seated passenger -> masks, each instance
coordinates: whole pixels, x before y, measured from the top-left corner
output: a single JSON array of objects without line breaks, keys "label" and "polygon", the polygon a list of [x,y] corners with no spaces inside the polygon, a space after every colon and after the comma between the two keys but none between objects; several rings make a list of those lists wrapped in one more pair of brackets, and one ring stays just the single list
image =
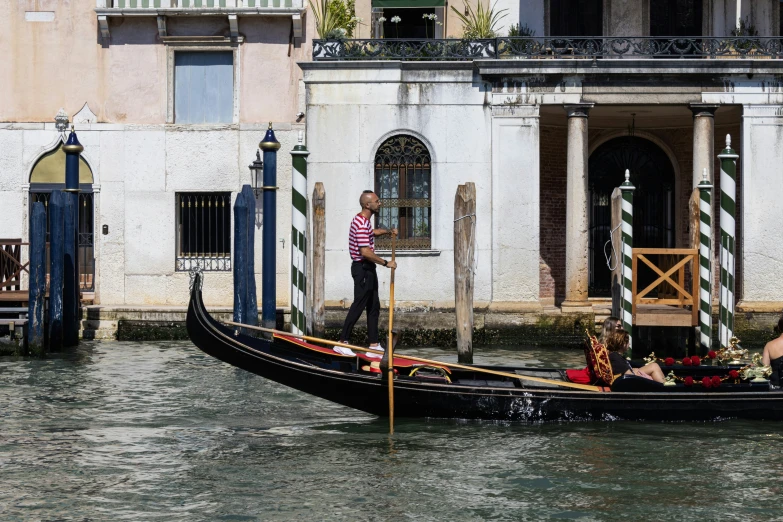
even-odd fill
[{"label": "seated passenger", "polygon": [[783,317],[782,315],[777,324],[777,330],[780,335],[778,338],[771,341],[766,344],[763,351],[762,361],[764,365],[772,367],[772,373],[770,377],[770,383],[776,386],[780,386],[783,379]]},{"label": "seated passenger", "polygon": [[622,329],[622,323],[620,319],[614,316],[610,316],[603,322],[603,326],[602,331],[598,340],[606,347],[606,342],[609,335],[614,332],[618,329]]},{"label": "seated passenger", "polygon": [[664,375],[658,364],[654,362],[648,364],[640,368],[633,368],[628,360],[623,357],[629,346],[629,334],[625,330],[619,329],[608,335],[606,342],[606,347],[609,352],[609,359],[616,379],[619,374],[634,375],[650,379],[660,383],[665,381]]}]

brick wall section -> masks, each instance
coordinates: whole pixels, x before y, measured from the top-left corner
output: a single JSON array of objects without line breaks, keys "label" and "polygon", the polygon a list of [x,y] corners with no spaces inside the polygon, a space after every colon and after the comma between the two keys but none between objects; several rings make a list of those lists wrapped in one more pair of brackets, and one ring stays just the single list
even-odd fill
[{"label": "brick wall section", "polygon": [[565,127],[540,126],[540,221],[541,225],[540,236],[540,298],[543,303],[560,303],[565,297],[565,238],[566,192],[567,132]]}]

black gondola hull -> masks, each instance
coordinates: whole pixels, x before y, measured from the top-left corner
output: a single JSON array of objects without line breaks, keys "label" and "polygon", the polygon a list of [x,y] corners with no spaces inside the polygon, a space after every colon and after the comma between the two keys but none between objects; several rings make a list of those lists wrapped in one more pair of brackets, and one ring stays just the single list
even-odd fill
[{"label": "black gondola hull", "polygon": [[[541,388],[518,383],[514,386],[477,386],[400,377],[394,380],[395,418],[437,418],[527,422],[552,421],[617,420],[701,421],[733,418],[783,420],[783,392],[769,390],[768,386],[742,388],[738,390],[637,392],[582,391],[565,388]],[[196,277],[188,311],[187,326],[192,342],[204,352],[224,362],[303,392],[352,408],[379,416],[388,416],[388,389],[381,376],[357,371],[357,365],[340,356],[302,351],[278,339],[267,340],[246,335],[217,322],[206,311],[201,298],[199,273]]]}]

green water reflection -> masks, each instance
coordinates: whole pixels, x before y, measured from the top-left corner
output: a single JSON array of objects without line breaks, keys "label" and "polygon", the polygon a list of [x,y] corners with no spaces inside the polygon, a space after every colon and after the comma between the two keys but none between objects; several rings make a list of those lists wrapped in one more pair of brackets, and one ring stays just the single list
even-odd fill
[{"label": "green water reflection", "polygon": [[[394,440],[388,439],[386,421],[296,392],[211,359],[187,343],[146,344],[86,342],[76,353],[46,360],[0,358],[0,520],[534,520],[558,518],[581,520],[769,520],[781,518],[779,503],[783,481],[775,447],[781,441],[781,424],[732,421],[670,424],[626,422],[534,425],[397,420]],[[579,351],[482,349],[476,363],[580,366],[583,359]],[[454,360],[454,356],[435,349],[419,350],[416,354]]]}]

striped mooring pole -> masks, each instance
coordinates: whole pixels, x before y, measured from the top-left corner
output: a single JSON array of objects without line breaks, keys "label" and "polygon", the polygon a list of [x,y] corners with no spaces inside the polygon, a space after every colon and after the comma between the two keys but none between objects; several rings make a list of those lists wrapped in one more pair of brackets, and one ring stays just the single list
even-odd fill
[{"label": "striped mooring pole", "polygon": [[721,174],[720,183],[721,196],[720,205],[720,296],[719,318],[720,322],[719,332],[720,348],[728,348],[733,335],[734,319],[735,253],[735,241],[736,225],[735,221],[736,209],[736,163],[738,156],[731,146],[731,136],[726,135],[726,148],[719,154]]},{"label": "striped mooring pole", "polygon": [[309,152],[303,144],[303,131],[298,132],[298,143],[291,152],[293,168],[292,173],[292,229],[291,254],[291,334],[307,334],[306,312],[307,250],[307,159]]},{"label": "striped mooring pole", "polygon": [[622,313],[621,320],[624,328],[632,338],[633,312],[633,277],[632,262],[633,232],[633,193],[635,189],[634,185],[630,181],[630,171],[626,168],[625,175],[625,180],[620,186],[622,197],[621,207],[622,211],[621,233],[622,255]]},{"label": "striped mooring pole", "polygon": [[712,228],[711,222],[712,210],[712,192],[713,186],[708,179],[708,169],[704,167],[701,181],[698,186],[700,193],[700,225],[699,229],[700,243],[699,250],[700,294],[700,308],[699,319],[700,341],[702,353],[706,353],[711,349],[712,339],[712,319],[711,312],[712,308],[711,291],[712,287],[711,254]]}]

